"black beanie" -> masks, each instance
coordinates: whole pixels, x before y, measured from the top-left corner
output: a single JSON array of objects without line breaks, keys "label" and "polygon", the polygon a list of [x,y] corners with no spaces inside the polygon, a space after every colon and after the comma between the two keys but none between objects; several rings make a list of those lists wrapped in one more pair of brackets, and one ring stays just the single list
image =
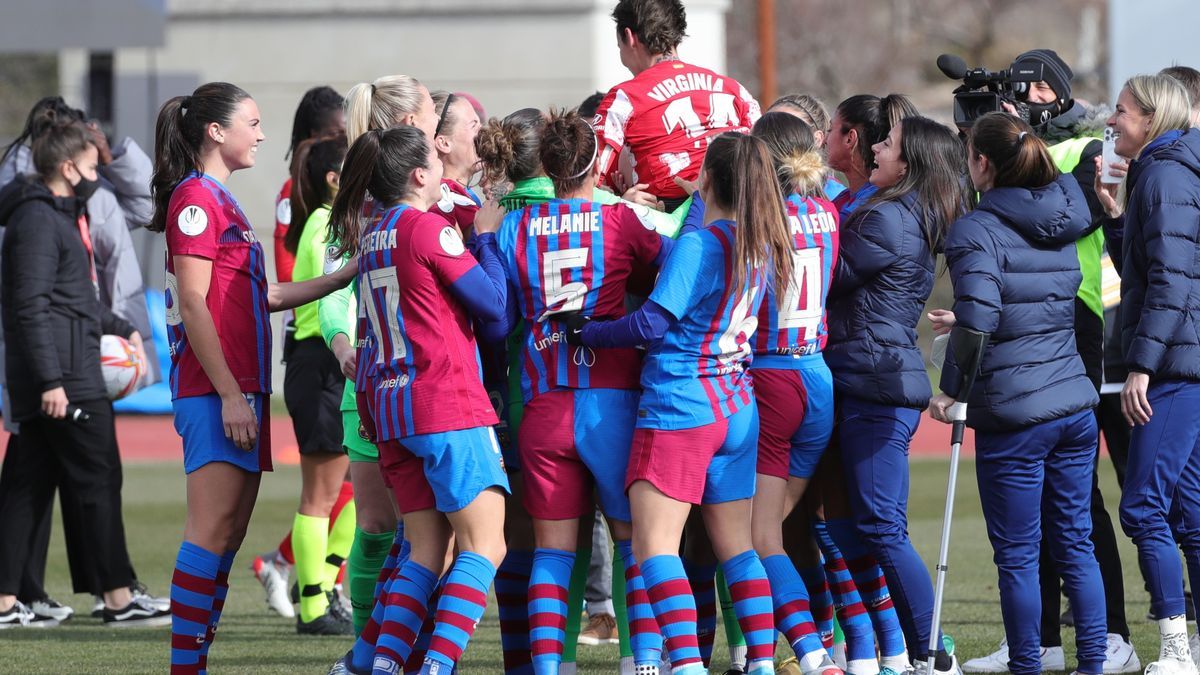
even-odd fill
[{"label": "black beanie", "polygon": [[1014,60],[1013,65],[1030,62],[1043,64],[1043,80],[1049,84],[1060,100],[1068,100],[1072,98],[1071,81],[1073,77],[1073,71],[1058,55],[1055,51],[1048,49],[1034,49],[1021,54]]}]

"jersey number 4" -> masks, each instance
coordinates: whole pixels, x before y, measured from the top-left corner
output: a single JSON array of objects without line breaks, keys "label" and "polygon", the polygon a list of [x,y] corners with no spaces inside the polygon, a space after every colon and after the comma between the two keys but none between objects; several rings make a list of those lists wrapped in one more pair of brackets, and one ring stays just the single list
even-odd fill
[{"label": "jersey number 4", "polygon": [[[399,361],[407,355],[406,342],[399,321],[398,310],[400,289],[396,270],[393,266],[372,270],[361,278],[364,288],[360,289],[360,300],[359,315],[368,317],[378,345],[376,361],[379,365],[389,361]],[[385,333],[385,327],[391,346],[391,354],[385,355],[383,348],[382,337]]]},{"label": "jersey number 4", "polygon": [[805,336],[812,337],[817,332],[822,315],[821,291],[823,287],[821,253],[820,248],[810,248],[793,251],[793,279],[786,292],[783,307],[779,316],[780,327],[785,329],[804,328]]}]

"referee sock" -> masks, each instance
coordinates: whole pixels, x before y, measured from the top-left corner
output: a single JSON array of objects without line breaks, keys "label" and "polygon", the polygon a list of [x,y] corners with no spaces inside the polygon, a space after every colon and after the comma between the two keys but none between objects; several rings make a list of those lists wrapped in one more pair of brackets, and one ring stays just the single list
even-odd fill
[{"label": "referee sock", "polygon": [[200,665],[202,670],[206,669],[207,655],[216,636],[218,625],[229,589],[229,573],[232,567],[237,551],[231,550],[226,552],[220,559],[215,579],[213,599],[206,640],[200,651]]},{"label": "referee sock", "polygon": [[530,640],[530,623],[528,604],[533,557],[533,551],[509,549],[508,553],[498,569],[495,582],[495,592],[498,608],[505,675],[528,675],[533,673]]},{"label": "referee sock", "polygon": [[710,665],[714,645],[717,619],[716,606],[717,599],[715,578],[718,565],[697,564],[683,557],[683,565],[693,596],[696,609],[698,646],[703,663],[706,668]]},{"label": "referee sock", "polygon": [[459,554],[445,582],[435,617],[435,627],[421,672],[426,675],[441,674],[450,670],[459,659],[485,610],[488,592],[496,574],[496,569],[487,558],[473,552],[466,551]]},{"label": "referee sock", "polygon": [[568,607],[562,658],[563,663],[575,664],[577,657],[578,637],[581,630],[582,610],[586,588],[587,576],[592,550],[590,546],[577,548],[575,562],[572,568],[567,600]]},{"label": "referee sock", "polygon": [[732,667],[744,670],[747,660],[747,644],[738,622],[728,584],[723,569],[718,569],[716,579],[716,587],[721,608],[722,620]]},{"label": "referee sock", "polygon": [[834,600],[838,621],[845,635],[847,666],[846,671],[855,675],[863,675],[878,672],[874,628],[841,552],[825,522],[817,521],[812,525],[825,560],[824,566]]},{"label": "referee sock", "polygon": [[[632,655],[636,666],[647,666],[660,664],[663,641],[646,588],[646,584],[639,565],[635,561],[630,540],[621,540],[616,542],[616,547],[624,573],[625,588],[624,598],[627,611]],[[614,600],[618,599],[614,584]],[[618,569],[614,559],[614,573]]]},{"label": "referee sock", "polygon": [[[756,552],[751,548],[722,563],[722,570],[728,583],[734,611],[746,643],[747,651],[747,663],[752,669],[761,667],[763,661],[773,663],[776,637],[773,618],[774,614],[770,584],[764,568]],[[779,556],[790,569],[791,563],[783,556]],[[802,589],[802,583],[796,584]]]},{"label": "referee sock", "polygon": [[674,675],[702,674],[707,672],[700,655],[696,633],[696,607],[691,588],[687,580],[681,559],[674,555],[658,555],[641,562],[641,569],[655,616],[666,642]]},{"label": "referee sock", "polygon": [[862,541],[853,523],[848,519],[832,519],[827,522],[831,534],[838,544],[872,622],[877,638],[881,658],[907,657],[905,637],[882,570],[871,552]]},{"label": "referee sock", "polygon": [[300,621],[307,623],[313,621],[324,614],[329,604],[322,589],[328,536],[329,519],[309,516],[297,512],[294,519],[292,537],[293,549],[295,556],[295,571],[300,593]]},{"label": "referee sock", "polygon": [[807,589],[803,580],[788,557],[784,555],[774,555],[763,559],[762,563],[770,582],[774,606],[775,623],[799,659],[813,652],[823,653],[825,649],[810,611],[810,604]]},{"label": "referee sock", "polygon": [[835,628],[833,602],[831,593],[823,567],[817,566],[797,570],[804,582],[809,596],[810,611],[823,646],[832,655]]},{"label": "referee sock", "polygon": [[387,590],[386,608],[371,662],[372,672],[379,675],[395,675],[409,656],[417,639],[417,635],[426,616],[428,600],[437,582],[436,574],[419,564],[411,560],[398,570]]},{"label": "referee sock", "polygon": [[340,508],[336,505],[330,516],[321,586],[322,591],[329,592],[333,590],[348,558],[355,538],[356,520],[356,507],[352,497],[352,489],[348,489],[350,485],[347,481],[343,486],[342,493],[339,499],[346,497]]},{"label": "referee sock", "polygon": [[534,672],[538,675],[553,675],[557,673],[562,659],[563,644],[568,607],[567,600],[568,588],[575,559],[575,552],[537,547],[534,552],[528,595],[528,611],[530,630],[530,642]]},{"label": "referee sock", "polygon": [[389,532],[373,533],[355,527],[353,540],[347,560],[348,593],[351,601],[353,622],[356,636],[361,635],[371,615],[375,602],[375,590],[378,578],[393,541],[393,534]]},{"label": "referee sock", "polygon": [[200,658],[207,638],[215,591],[216,579],[221,562],[221,557],[185,540],[179,550],[172,578],[170,593],[172,619],[171,654],[171,674],[176,675],[192,675],[201,672]]}]

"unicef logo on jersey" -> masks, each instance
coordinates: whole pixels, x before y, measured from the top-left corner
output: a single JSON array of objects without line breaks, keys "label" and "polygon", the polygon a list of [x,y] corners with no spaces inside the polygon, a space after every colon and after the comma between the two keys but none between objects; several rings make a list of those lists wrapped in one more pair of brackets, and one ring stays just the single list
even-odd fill
[{"label": "unicef logo on jersey", "polygon": [[379,383],[377,389],[384,389],[405,388],[410,381],[409,374],[405,373],[397,377],[384,380]]}]

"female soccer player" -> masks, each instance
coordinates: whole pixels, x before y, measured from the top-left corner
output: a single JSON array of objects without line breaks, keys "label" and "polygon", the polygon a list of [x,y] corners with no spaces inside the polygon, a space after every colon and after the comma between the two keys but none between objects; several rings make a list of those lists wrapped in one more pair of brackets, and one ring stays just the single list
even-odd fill
[{"label": "female soccer player", "polygon": [[187,491],[188,517],[172,583],[172,671],[203,672],[228,588],[228,572],[247,529],[263,471],[271,468],[269,429],[270,357],[269,312],[299,306],[343,286],[351,277],[350,271],[297,283],[269,284],[266,279],[263,249],[237,202],[223,184],[234,171],[252,167],[263,136],[256,104],[245,91],[229,83],[205,83],[189,96],[173,97],[162,106],[156,124],[154,191],[155,213],[149,229],[167,234],[167,319],[172,359],[171,383],[176,428],[183,440]]},{"label": "female soccer player", "polygon": [[475,148],[475,140],[481,128],[481,122],[469,98],[459,94],[439,91],[432,94],[438,120],[434,134],[434,143],[444,167],[442,195],[432,212],[443,216],[447,221],[456,226],[463,235],[465,240],[469,240],[475,215],[481,204],[481,200],[468,186],[477,169],[479,158]]},{"label": "female soccer player", "polygon": [[918,114],[914,105],[903,95],[891,94],[882,98],[869,95],[855,95],[841,102],[835,111],[826,142],[828,162],[831,168],[844,174],[847,181],[846,189],[833,200],[838,208],[842,222],[846,222],[851,214],[870,199],[879,188],[869,180],[875,164],[873,147],[884,140],[893,126],[902,118]]},{"label": "female soccer player", "polygon": [[838,212],[822,191],[826,170],[811,128],[797,117],[784,112],[768,112],[755,124],[751,135],[762,139],[770,149],[785,202],[792,246],[793,276],[780,303],[768,292],[758,316],[758,329],[753,337],[754,353],[753,379],[760,423],[752,529],[756,549],[770,578],[778,629],[785,634],[804,672],[834,671],[809,612],[807,587],[783,547],[782,523],[803,494],[831,437],[833,425],[833,381],[821,352],[826,341],[825,300],[838,252]]},{"label": "female soccer player", "polygon": [[[317,86],[305,92],[295,112],[290,142],[285,158],[294,157],[300,143],[310,139],[345,133],[344,98],[329,86]],[[276,549],[253,560],[251,568],[266,592],[268,608],[290,619],[295,613],[288,593],[287,583],[295,558],[293,547],[294,532],[290,530]],[[281,282],[291,281],[296,252],[289,249],[285,242],[293,217],[292,182],[295,161],[276,199],[274,241],[276,279]],[[295,324],[293,311],[284,311],[283,316],[283,361],[288,362],[294,343]],[[329,512],[329,528],[334,528],[341,516],[343,506],[351,500],[353,492],[348,483],[343,485]],[[302,548],[320,553],[318,542],[309,545],[301,544]],[[353,512],[348,512],[346,522],[353,522]],[[302,229],[304,220],[296,219],[298,226]],[[307,566],[312,569],[313,563],[309,562]]]},{"label": "female soccer player", "polygon": [[1195,261],[1200,253],[1200,181],[1197,177],[1200,132],[1190,127],[1188,97],[1181,84],[1166,75],[1132,77],[1123,87],[1108,125],[1120,134],[1116,153],[1132,160],[1123,189],[1123,205],[1104,189],[1097,192],[1112,216],[1124,210],[1124,233],[1109,232],[1110,251],[1120,252],[1122,341],[1130,371],[1121,394],[1122,410],[1132,429],[1129,458],[1120,510],[1121,527],[1136,543],[1151,593],[1151,613],[1158,621],[1161,642],[1158,660],[1147,667],[1161,673],[1196,673],[1197,642],[1188,645],[1182,578],[1175,536],[1181,540],[1193,586],[1200,581],[1200,536],[1194,526],[1200,513],[1200,418],[1194,413],[1200,400],[1200,293]]},{"label": "female soccer player", "polygon": [[774,635],[769,583],[750,536],[750,499],[756,490],[751,476],[757,452],[758,414],[745,369],[764,291],[771,286],[781,298],[792,278],[792,245],[770,154],[762,140],[738,134],[722,134],[710,144],[701,174],[701,191],[706,207],[706,227],[679,238],[646,305],[617,321],[592,321],[579,314],[568,319],[568,340],[595,348],[649,345],[641,378],[643,389],[626,481],[632,506],[634,552],[642,570],[656,616],[667,643],[675,673],[704,673],[697,644],[694,601],[679,555],[680,536],[692,504],[703,504],[705,523],[731,589],[738,617],[748,644],[748,673],[773,673]]},{"label": "female soccer player", "polygon": [[[845,536],[837,542],[848,562],[872,554],[882,568],[910,652],[915,656],[927,652],[932,611],[932,585],[926,568],[908,538],[906,523],[908,484],[907,448],[932,392],[914,330],[934,280],[934,252],[940,248],[946,228],[963,210],[966,200],[962,182],[962,145],[950,130],[926,118],[906,117],[893,127],[886,139],[875,145],[871,184],[877,191],[841,228],[839,257],[827,303],[829,335],[824,355],[834,377],[837,413],[835,433],[846,478],[846,488],[858,535],[865,546],[862,551],[850,550]],[[938,650],[936,668],[940,672],[956,672],[957,664],[946,650]]]},{"label": "female soccer player", "polygon": [[636,350],[572,347],[559,340],[566,326],[554,315],[569,310],[617,318],[623,315],[627,282],[635,269],[662,265],[673,241],[655,232],[633,209],[623,205],[603,206],[591,200],[596,180],[597,141],[588,124],[575,113],[555,113],[541,136],[539,155],[541,165],[554,184],[556,198],[508,214],[497,237],[503,257],[524,324],[520,370],[524,409],[518,444],[526,487],[524,503],[533,520],[536,542],[529,596],[532,654],[536,673],[557,673],[563,647],[560,629],[570,609],[559,599],[567,594],[581,517],[592,512],[595,491],[627,570],[627,601],[633,626],[633,648],[637,672],[657,672],[662,645],[632,552],[629,503],[625,493],[625,470],[635,422],[641,357]]},{"label": "female soccer player", "polygon": [[[470,317],[493,323],[503,318],[507,287],[493,236],[501,215],[497,204],[477,214],[494,216],[484,223],[477,217],[475,245],[482,265],[467,251],[457,230],[438,216],[425,212],[441,197],[441,164],[424,131],[406,125],[362,133],[347,154],[341,188],[333,206],[329,229],[340,253],[359,254],[360,327],[355,390],[372,418],[363,424],[374,431],[384,475],[402,514],[411,551],[387,587],[386,607],[371,666],[376,672],[397,672],[407,660],[426,613],[426,606],[443,569],[453,536],[458,553],[446,578],[435,617],[435,626],[421,673],[443,673],[453,669],[484,610],[487,593],[504,554],[503,503],[508,485],[494,432],[495,413],[479,378],[479,359]],[[360,221],[368,190],[376,202],[376,214],[365,228]],[[366,665],[350,664],[357,673]]]},{"label": "female soccer player", "polygon": [[[819,99],[809,94],[785,94],[772,103],[766,112],[782,112],[794,115],[811,127],[815,145],[825,153],[827,139],[831,129],[831,120],[825,104]],[[847,188],[827,173],[823,187],[826,199],[834,200]]]},{"label": "female soccer player", "polygon": [[1075,178],[1059,173],[1045,145],[1024,120],[999,111],[976,120],[968,136],[968,165],[973,185],[983,195],[976,209],[954,223],[946,240],[946,256],[955,293],[955,325],[992,335],[972,391],[959,391],[960,370],[950,353],[942,370],[941,393],[929,402],[932,417],[950,423],[948,409],[957,399],[968,402],[967,423],[976,430],[977,468],[981,502],[999,573],[1000,598],[1009,655],[1008,668],[1013,674],[1040,673],[1040,598],[1037,563],[1043,537],[1049,543],[1075,617],[1079,673],[1102,673],[1105,658],[1106,636],[1103,588],[1091,541],[1090,491],[1098,432],[1092,409],[1099,401],[1076,348],[1072,309],[1081,278],[1074,243],[1089,229],[1091,213]]},{"label": "female soccer player", "polygon": [[[343,425],[339,407],[345,387],[345,377],[334,353],[325,345],[318,316],[318,302],[312,302],[295,309],[294,343],[288,360],[284,383],[284,395],[299,444],[302,483],[300,507],[294,519],[292,539],[300,604],[297,628],[298,634],[343,635],[351,633],[352,625],[334,594],[334,585],[343,561],[347,558],[353,540],[355,517],[354,501],[344,502],[336,518],[332,512],[342,493],[350,486],[345,482],[349,461],[343,447]],[[294,163],[292,213],[297,220],[285,238],[285,248],[295,253],[294,281],[320,277],[326,270],[329,208],[336,193],[346,142],[344,134],[332,138],[307,140],[297,147]]]}]

